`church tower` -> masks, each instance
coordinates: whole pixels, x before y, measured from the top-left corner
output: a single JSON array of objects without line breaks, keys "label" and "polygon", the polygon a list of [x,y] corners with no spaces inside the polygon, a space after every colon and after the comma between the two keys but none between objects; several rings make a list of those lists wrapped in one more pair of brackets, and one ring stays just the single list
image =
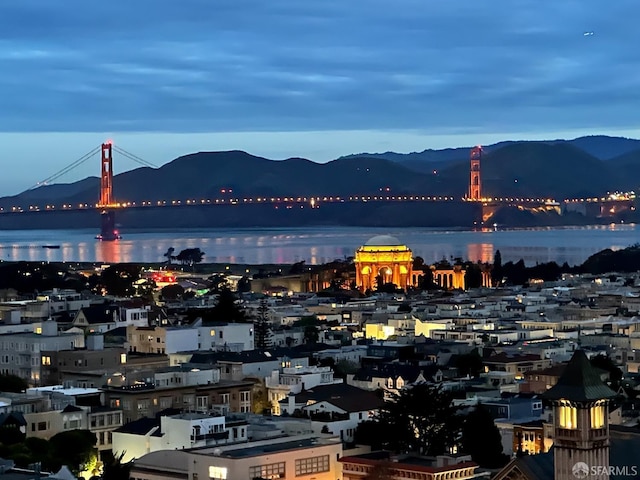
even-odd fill
[{"label": "church tower", "polygon": [[543,394],[543,398],[551,401],[553,405],[554,427],[554,442],[553,446],[554,466],[554,480],[570,480],[585,478],[592,480],[609,480],[608,472],[610,443],[608,417],[608,402],[616,393],[603,383],[598,373],[591,365],[583,350],[578,350],[574,354],[556,385]]}]

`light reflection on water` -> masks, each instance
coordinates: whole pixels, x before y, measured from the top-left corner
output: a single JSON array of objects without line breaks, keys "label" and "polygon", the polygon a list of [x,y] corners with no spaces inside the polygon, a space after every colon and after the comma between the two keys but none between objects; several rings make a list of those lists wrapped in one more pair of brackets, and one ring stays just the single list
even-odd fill
[{"label": "light reflection on water", "polygon": [[[551,228],[473,231],[414,228],[393,229],[348,227],[323,227],[280,229],[236,229],[188,230],[169,232],[125,232],[122,240],[114,242],[101,242],[94,239],[95,232],[87,230],[60,230],[6,231],[0,232],[0,259],[7,261],[29,260],[36,261],[129,262],[162,262],[168,248],[173,247],[177,253],[186,248],[200,248],[206,253],[205,262],[246,264],[291,263],[304,260],[309,264],[318,264],[353,255],[356,248],[375,235],[390,234],[395,236],[428,262],[459,257],[475,261],[491,262],[497,248],[501,251],[503,261],[523,259],[527,265],[548,261],[567,262],[571,265],[582,263],[589,255],[606,248],[619,249],[637,243],[639,231],[635,225],[613,225],[569,228]],[[42,245],[59,245],[60,249],[44,249]]]}]

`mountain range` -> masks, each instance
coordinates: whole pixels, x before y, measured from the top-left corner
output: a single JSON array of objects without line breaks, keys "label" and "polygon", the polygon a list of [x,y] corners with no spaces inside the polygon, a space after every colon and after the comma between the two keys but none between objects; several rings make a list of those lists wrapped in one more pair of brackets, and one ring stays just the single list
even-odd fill
[{"label": "mountain range", "polygon": [[[114,180],[114,195],[118,200],[134,202],[218,198],[225,195],[236,197],[377,195],[402,195],[406,194],[463,196],[467,190],[469,174],[469,147],[404,154],[391,152],[354,154],[322,164],[299,158],[275,161],[251,155],[243,151],[202,152],[184,155],[156,169],[143,167],[117,175]],[[502,142],[484,147],[481,169],[482,173],[483,194],[489,196],[550,197],[559,200],[578,197],[601,196],[610,191],[630,191],[640,187],[640,140],[617,137],[590,136],[567,140]],[[11,197],[0,198],[1,207],[68,203],[95,203],[99,188],[99,179],[94,176],[73,183],[42,186]]]}]

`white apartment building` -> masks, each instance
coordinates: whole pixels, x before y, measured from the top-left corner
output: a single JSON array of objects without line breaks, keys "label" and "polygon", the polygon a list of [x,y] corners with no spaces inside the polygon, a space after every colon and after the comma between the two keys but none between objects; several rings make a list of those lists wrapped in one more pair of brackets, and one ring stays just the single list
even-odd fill
[{"label": "white apartment building", "polygon": [[247,421],[238,417],[217,415],[208,415],[200,413],[188,412],[176,415],[160,417],[160,420],[146,418],[132,422],[114,431],[112,437],[113,444],[112,448],[115,455],[124,454],[123,461],[138,459],[151,452],[171,450],[179,450],[221,445],[231,443],[246,442],[248,433]]},{"label": "white apartment building", "polygon": [[329,385],[342,383],[342,380],[335,380],[333,370],[329,367],[324,367],[313,366],[309,367],[284,368],[272,372],[265,380],[265,385],[268,391],[268,397],[274,407],[273,413],[280,416],[280,409],[279,402],[290,394],[297,394],[301,392],[303,388],[308,389],[321,385]]},{"label": "white apartment building", "polygon": [[56,351],[80,348],[85,348],[85,338],[82,331],[58,332],[57,321],[46,321],[34,326],[32,332],[22,333],[16,333],[0,335],[0,373],[17,375],[25,380],[31,385],[39,385],[41,378],[41,351]]},{"label": "white apartment building", "polygon": [[236,352],[254,350],[254,328],[253,323],[218,323],[205,326],[197,325],[198,337],[198,343],[197,350],[212,351],[222,350]]}]

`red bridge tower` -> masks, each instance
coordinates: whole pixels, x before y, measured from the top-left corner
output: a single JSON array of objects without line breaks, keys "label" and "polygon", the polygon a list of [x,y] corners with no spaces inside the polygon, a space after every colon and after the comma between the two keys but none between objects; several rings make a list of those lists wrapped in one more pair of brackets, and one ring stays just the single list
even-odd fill
[{"label": "red bridge tower", "polygon": [[480,165],[482,154],[482,149],[481,145],[476,147],[472,148],[470,156],[470,179],[468,197],[469,200],[477,201],[481,200],[481,186]]},{"label": "red bridge tower", "polygon": [[99,202],[97,206],[101,209],[101,231],[97,238],[101,240],[112,241],[121,238],[115,227],[115,209],[117,206],[113,199],[112,141],[107,141],[101,145],[101,175],[100,198]]}]

